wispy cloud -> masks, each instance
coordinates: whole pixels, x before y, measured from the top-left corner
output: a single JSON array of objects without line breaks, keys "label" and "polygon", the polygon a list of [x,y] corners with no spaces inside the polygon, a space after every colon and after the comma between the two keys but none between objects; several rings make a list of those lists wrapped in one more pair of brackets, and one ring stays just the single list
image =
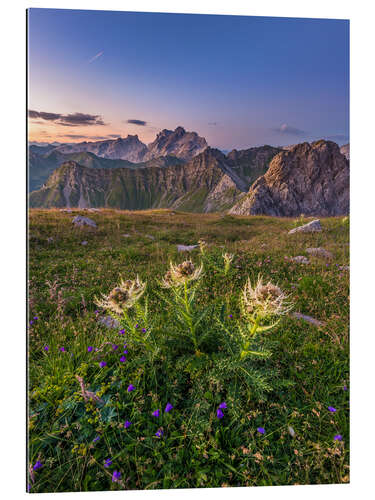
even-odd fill
[{"label": "wispy cloud", "polygon": [[142,120],[136,119],[129,119],[124,122],[127,123],[132,124],[140,126],[146,126],[147,124],[147,122]]},{"label": "wispy cloud", "polygon": [[91,63],[100,57],[104,54],[104,51],[100,51],[89,60],[89,64]]},{"label": "wispy cloud", "polygon": [[75,126],[102,125],[106,125],[102,119],[101,115],[95,115],[84,113],[77,112],[68,114],[64,114],[47,112],[41,112],[33,110],[29,110],[28,113],[29,118],[37,119],[53,122],[59,125],[74,127]]},{"label": "wispy cloud", "polygon": [[272,131],[283,134],[288,135],[301,136],[306,134],[306,132],[302,130],[289,125],[285,123],[280,126],[280,127],[272,129]]}]

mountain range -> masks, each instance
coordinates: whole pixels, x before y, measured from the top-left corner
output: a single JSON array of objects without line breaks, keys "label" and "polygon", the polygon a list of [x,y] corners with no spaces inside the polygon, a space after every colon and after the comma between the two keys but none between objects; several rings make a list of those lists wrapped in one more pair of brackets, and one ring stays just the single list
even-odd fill
[{"label": "mountain range", "polygon": [[266,145],[242,150],[232,150],[226,154],[208,146],[206,140],[194,132],[186,132],[183,127],[177,127],[174,131],[164,130],[158,133],[154,141],[146,146],[136,135],[112,140],[40,146],[36,144],[29,145],[29,207],[107,207],[134,210],[152,208],[170,208],[195,212],[209,212],[228,211],[234,214],[298,215],[302,213],[317,215],[336,215],[349,213],[349,162],[345,155],[348,149],[341,152],[337,144],[324,140],[292,146],[286,149]]}]

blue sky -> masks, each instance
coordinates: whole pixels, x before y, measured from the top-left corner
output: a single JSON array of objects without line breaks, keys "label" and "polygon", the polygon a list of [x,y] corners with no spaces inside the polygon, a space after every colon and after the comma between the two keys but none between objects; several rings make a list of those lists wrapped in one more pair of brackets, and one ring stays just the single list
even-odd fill
[{"label": "blue sky", "polygon": [[151,142],[157,132],[164,128],[173,129],[180,125],[205,137],[210,145],[224,149],[243,148],[265,144],[281,145],[314,140],[322,137],[331,138],[340,144],[348,142],[349,126],[349,21],[338,20],[302,19],[230,16],[194,15],[39,9],[29,9],[29,109],[33,111],[30,118],[29,135],[31,140],[70,142],[131,134],[136,134],[146,143]]}]

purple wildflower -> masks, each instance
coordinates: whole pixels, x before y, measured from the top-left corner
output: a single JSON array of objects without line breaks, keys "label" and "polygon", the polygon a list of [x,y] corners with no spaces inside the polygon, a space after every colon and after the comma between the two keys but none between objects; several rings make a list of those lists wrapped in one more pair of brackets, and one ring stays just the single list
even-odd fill
[{"label": "purple wildflower", "polygon": [[333,406],[328,406],[328,410],[333,413],[337,411],[336,408],[332,407]]},{"label": "purple wildflower", "polygon": [[233,317],[232,313],[231,315],[230,313],[229,318],[232,319]]},{"label": "purple wildflower", "polygon": [[126,349],[124,349],[123,353],[126,354],[128,354],[128,350]]},{"label": "purple wildflower", "polygon": [[135,386],[132,384],[130,384],[127,389],[128,392],[131,392],[135,390]]},{"label": "purple wildflower", "polygon": [[112,460],[109,458],[105,460],[104,467],[108,468],[109,467],[112,465]]},{"label": "purple wildflower", "polygon": [[258,427],[257,430],[260,434],[264,434],[265,433],[265,429],[262,427]]},{"label": "purple wildflower", "polygon": [[124,424],[124,428],[126,429],[130,427],[132,423],[130,421],[126,420]]},{"label": "purple wildflower", "polygon": [[218,419],[222,419],[224,415],[224,414],[220,408],[216,410],[218,411],[216,412],[217,416]]},{"label": "purple wildflower", "polygon": [[172,404],[168,402],[165,408],[165,412],[167,413],[171,411],[173,408]]},{"label": "purple wildflower", "polygon": [[112,478],[112,482],[116,482],[121,479],[121,472],[120,472],[116,470],[114,470],[113,473]]},{"label": "purple wildflower", "polygon": [[158,430],[155,434],[156,437],[160,437],[159,438],[163,436],[163,431],[162,429],[158,429]]},{"label": "purple wildflower", "polygon": [[65,348],[64,347],[60,347],[60,351],[62,352],[66,352]]},{"label": "purple wildflower", "polygon": [[44,348],[44,350],[48,352],[49,350],[49,345],[45,345]]},{"label": "purple wildflower", "polygon": [[126,357],[125,356],[121,356],[120,358],[120,362],[124,363],[125,361],[126,363]]},{"label": "purple wildflower", "polygon": [[106,366],[108,364],[104,361],[101,361],[99,364],[100,368],[102,368]]},{"label": "purple wildflower", "polygon": [[153,416],[157,418],[160,416],[160,410],[158,409],[153,412],[152,413]]},{"label": "purple wildflower", "polygon": [[31,326],[33,323],[32,319],[29,323]]},{"label": "purple wildflower", "polygon": [[342,435],[340,434],[336,434],[338,435],[335,435],[333,439],[336,441],[341,441],[342,439]]},{"label": "purple wildflower", "polygon": [[113,350],[117,350],[118,349],[118,345],[114,344],[113,343],[112,348]]},{"label": "purple wildflower", "polygon": [[34,472],[35,471],[43,467],[43,465],[40,460],[37,460],[37,461],[33,467]]},{"label": "purple wildflower", "polygon": [[97,436],[93,439],[93,443],[94,443],[100,440],[100,436],[99,435]]},{"label": "purple wildflower", "polygon": [[120,336],[121,335],[124,335],[125,334],[125,330],[123,329],[119,331]]},{"label": "purple wildflower", "polygon": [[92,352],[93,351],[93,347],[92,346],[88,346],[87,350],[88,352]]},{"label": "purple wildflower", "polygon": [[220,409],[226,409],[227,407],[227,406],[226,402],[222,402],[219,406]]},{"label": "purple wildflower", "polygon": [[139,324],[137,324],[136,323],[135,328],[139,328]]},{"label": "purple wildflower", "polygon": [[142,328],[142,332],[145,333],[146,333],[147,329],[146,331],[146,328]]},{"label": "purple wildflower", "polygon": [[32,319],[37,320],[38,320],[38,317],[36,316]]},{"label": "purple wildflower", "polygon": [[343,388],[344,391],[347,391],[348,389],[346,385],[344,385]]}]

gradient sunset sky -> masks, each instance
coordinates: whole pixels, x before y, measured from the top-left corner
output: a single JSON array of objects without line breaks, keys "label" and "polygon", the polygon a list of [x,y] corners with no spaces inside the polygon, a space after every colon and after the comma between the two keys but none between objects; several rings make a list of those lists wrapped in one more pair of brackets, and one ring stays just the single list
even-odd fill
[{"label": "gradient sunset sky", "polygon": [[76,142],[105,139],[136,133],[145,144],[154,140],[156,133],[165,128],[174,129],[180,125],[205,137],[209,145],[223,149],[242,149],[262,144],[282,145],[327,138],[344,145],[349,139],[349,22],[343,20],[139,13],[104,11],[33,9],[28,10],[28,53],[29,75],[28,99],[29,119],[29,140],[45,142]]}]

